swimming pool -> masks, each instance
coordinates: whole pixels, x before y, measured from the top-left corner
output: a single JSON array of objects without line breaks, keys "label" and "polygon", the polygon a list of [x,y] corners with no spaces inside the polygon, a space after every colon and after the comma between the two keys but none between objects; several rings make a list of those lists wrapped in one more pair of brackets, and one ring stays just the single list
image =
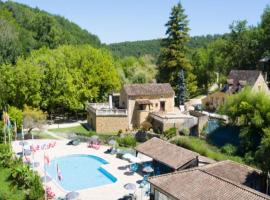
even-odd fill
[{"label": "swimming pool", "polygon": [[[99,157],[91,155],[69,155],[71,156],[60,157],[51,161],[50,165],[46,168],[48,175],[52,178],[64,189],[69,191],[73,191],[85,189],[95,187],[112,183],[116,182],[117,180],[114,176],[100,166],[109,163],[107,161]],[[60,181],[58,180],[57,175],[57,163],[60,168],[63,179]]]}]

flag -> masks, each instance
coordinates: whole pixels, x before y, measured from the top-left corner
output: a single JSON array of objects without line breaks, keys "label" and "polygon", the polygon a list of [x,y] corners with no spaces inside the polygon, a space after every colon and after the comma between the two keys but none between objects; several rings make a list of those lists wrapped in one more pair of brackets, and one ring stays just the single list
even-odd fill
[{"label": "flag", "polygon": [[50,160],[48,155],[46,154],[44,154],[44,163],[48,165],[50,164]]},{"label": "flag", "polygon": [[57,176],[59,181],[63,181],[61,180],[63,179],[61,171],[57,162]]}]

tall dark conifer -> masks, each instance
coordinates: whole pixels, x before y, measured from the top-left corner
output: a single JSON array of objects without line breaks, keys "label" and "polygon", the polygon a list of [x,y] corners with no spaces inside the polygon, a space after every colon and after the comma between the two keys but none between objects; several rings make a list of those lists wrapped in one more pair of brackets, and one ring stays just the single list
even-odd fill
[{"label": "tall dark conifer", "polygon": [[184,104],[186,97],[186,87],[185,82],[184,71],[185,70],[181,69],[178,74],[178,78],[177,93],[177,102],[179,106],[181,105],[185,105]]},{"label": "tall dark conifer", "polygon": [[[172,85],[175,90],[177,90],[178,80],[177,82],[179,70],[185,70],[188,74],[191,70],[191,65],[189,61],[186,57],[187,48],[186,46],[189,39],[188,30],[189,32],[187,16],[184,13],[184,9],[180,3],[179,3],[173,7],[170,16],[169,20],[165,26],[168,28],[166,32],[167,38],[163,39],[161,46],[162,46],[161,51],[158,62],[158,67],[159,71],[158,78],[159,82],[168,82]],[[192,84],[192,82],[187,83],[186,80],[187,85]]]}]

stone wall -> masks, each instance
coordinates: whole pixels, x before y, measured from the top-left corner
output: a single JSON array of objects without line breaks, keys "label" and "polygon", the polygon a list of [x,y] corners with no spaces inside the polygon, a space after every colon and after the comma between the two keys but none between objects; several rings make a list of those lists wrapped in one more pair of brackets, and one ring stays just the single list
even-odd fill
[{"label": "stone wall", "polygon": [[161,101],[165,101],[165,112],[174,112],[174,97],[155,96],[146,96],[148,95],[144,96],[129,97],[127,105],[128,105],[129,126],[130,129],[132,129],[140,126],[141,122],[145,121],[148,117],[148,114],[143,113],[143,117],[142,114],[139,119],[138,117],[138,113],[137,113],[139,109],[138,105],[136,104],[136,100],[143,99],[148,99],[151,103],[150,108],[149,110],[147,105],[147,111],[152,112],[160,111],[160,103]]},{"label": "stone wall", "polygon": [[126,116],[96,116],[96,129],[95,127],[96,132],[101,133],[115,133],[119,131],[119,130],[126,131],[124,130],[128,129],[128,117]]},{"label": "stone wall", "polygon": [[88,111],[87,114],[87,121],[91,129],[96,130],[96,116],[94,112],[90,111]]},{"label": "stone wall", "polygon": [[128,130],[128,117],[123,115],[122,117],[121,115],[115,116],[112,115],[96,116],[97,115],[93,112],[89,111],[87,115],[87,121],[91,129],[92,129],[99,133],[114,133],[119,131],[120,130],[125,131],[127,128]]}]

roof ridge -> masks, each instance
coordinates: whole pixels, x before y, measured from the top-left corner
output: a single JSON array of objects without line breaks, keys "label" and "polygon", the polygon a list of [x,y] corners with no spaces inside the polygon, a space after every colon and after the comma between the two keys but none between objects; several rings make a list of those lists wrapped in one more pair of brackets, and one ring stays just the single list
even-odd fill
[{"label": "roof ridge", "polygon": [[219,162],[208,164],[200,167],[204,169],[205,168],[210,168],[217,165],[221,165],[223,163],[230,163],[230,162],[234,164],[239,165],[247,169],[253,170],[258,172],[261,173],[262,173],[262,171],[258,169],[252,167],[244,164],[243,163],[239,163],[235,161],[227,159],[228,160],[217,161]]},{"label": "roof ridge", "polygon": [[268,200],[270,200],[270,196],[268,197],[269,196],[265,194],[257,191],[254,189],[252,189],[242,184],[238,184],[230,180],[223,177],[218,176],[206,171],[197,168],[197,170],[198,170],[209,175],[226,182],[235,186],[241,189],[251,193],[257,196],[264,198]]},{"label": "roof ridge", "polygon": [[193,167],[195,168],[191,168],[177,171],[173,172],[160,175],[149,177],[149,179],[161,178],[164,177],[176,174],[178,174],[186,172],[198,170],[198,167]]}]

